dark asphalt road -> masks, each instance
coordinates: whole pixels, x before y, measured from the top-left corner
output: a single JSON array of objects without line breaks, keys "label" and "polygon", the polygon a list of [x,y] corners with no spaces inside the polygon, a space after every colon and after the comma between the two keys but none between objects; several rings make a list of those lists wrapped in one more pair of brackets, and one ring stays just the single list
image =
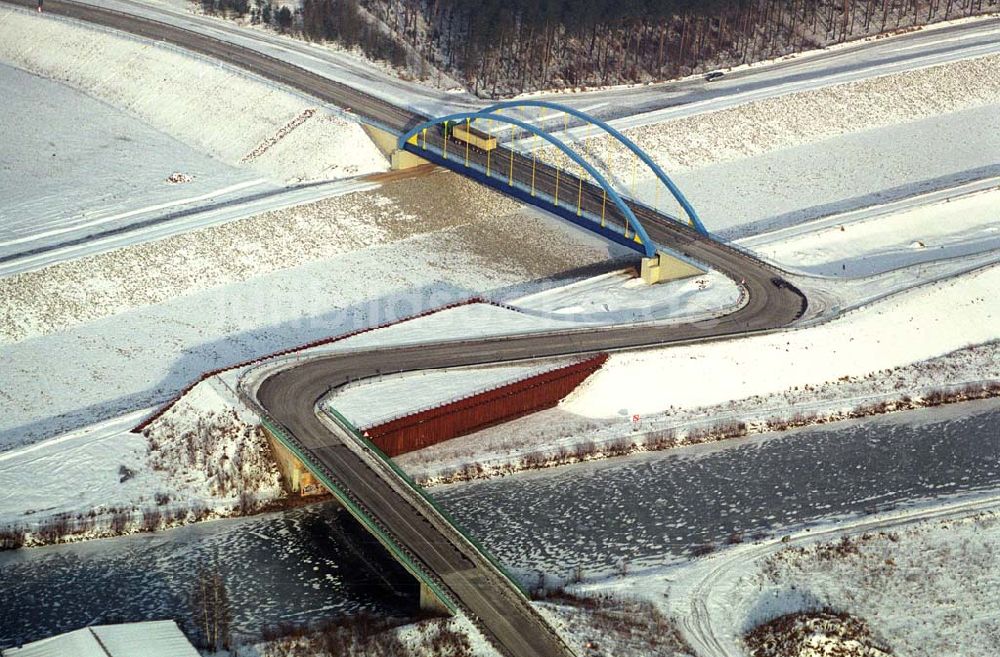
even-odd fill
[{"label": "dark asphalt road", "polygon": [[[760,262],[648,210],[640,209],[645,226],[654,242],[675,248],[737,280],[744,279],[750,302],[728,317],[663,327],[620,327],[436,344],[318,357],[272,375],[262,383],[256,399],[308,452],[309,457],[322,466],[357,499],[364,510],[383,524],[395,541],[415,555],[425,569],[440,581],[480,625],[486,635],[507,654],[523,657],[547,657],[572,653],[514,586],[468,543],[433,521],[434,511],[420,500],[401,494],[382,470],[375,470],[344,443],[351,438],[334,434],[315,416],[315,402],[335,384],[372,375],[384,370],[412,370],[512,360],[711,338],[787,326],[800,315],[804,300],[797,291],[771,284],[776,272]],[[250,70],[332,103],[348,107],[390,128],[401,129],[423,118],[365,94],[263,54],[161,23],[85,5],[49,0],[47,11],[97,23],[156,40],[163,40]],[[604,194],[587,184],[583,189],[585,208],[600,208]],[[514,161],[516,176],[530,184],[531,162],[518,156]],[[555,186],[555,171],[543,167],[536,175],[538,186]],[[580,182],[562,173],[560,183],[581,194]],[[16,0],[15,4],[32,6],[31,2]]]},{"label": "dark asphalt road", "polygon": [[[408,548],[429,572],[437,576],[494,640],[512,655],[556,655],[564,652],[532,608],[517,595],[515,590],[482,556],[431,524],[432,509],[399,495],[384,474],[376,471],[344,443],[352,438],[333,434],[315,415],[316,402],[333,386],[386,371],[437,368],[670,343],[678,341],[710,338],[784,326],[795,320],[802,305],[802,296],[787,287],[777,288],[770,280],[776,274],[765,266],[708,240],[691,239],[685,246],[690,254],[735,277],[739,271],[745,279],[750,299],[743,308],[727,317],[665,327],[648,326],[582,330],[491,339],[451,342],[320,356],[269,376],[258,389],[256,399],[267,412],[302,444],[307,453],[355,496],[366,511],[383,523],[395,540]],[[652,238],[665,239],[676,229],[666,219],[650,224]]]}]

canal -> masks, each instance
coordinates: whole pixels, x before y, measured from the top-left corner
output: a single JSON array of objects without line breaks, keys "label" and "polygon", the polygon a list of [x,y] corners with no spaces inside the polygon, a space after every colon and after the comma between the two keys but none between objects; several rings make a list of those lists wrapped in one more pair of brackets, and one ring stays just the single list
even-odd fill
[{"label": "canal", "polygon": [[[1000,400],[985,400],[686,448],[532,472],[497,479],[435,488],[431,492],[465,528],[530,584],[541,573],[565,577],[576,571],[587,577],[639,569],[688,558],[698,546],[723,543],[736,533],[747,538],[936,497],[1000,487]],[[190,617],[188,598],[197,570],[217,563],[228,584],[235,632],[246,635],[280,622],[312,622],[363,610],[405,618],[416,612],[413,587],[401,570],[332,502],[256,517],[208,522],[159,533],[0,553],[0,648],[93,623]]]}]

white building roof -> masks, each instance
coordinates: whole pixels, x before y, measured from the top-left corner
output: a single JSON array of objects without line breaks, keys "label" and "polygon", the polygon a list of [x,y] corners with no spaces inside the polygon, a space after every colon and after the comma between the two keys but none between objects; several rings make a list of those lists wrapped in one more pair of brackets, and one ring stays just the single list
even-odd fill
[{"label": "white building roof", "polygon": [[88,627],[37,641],[20,647],[2,650],[2,657],[62,657],[71,655],[75,657],[200,657],[198,653],[172,620],[166,620]]}]

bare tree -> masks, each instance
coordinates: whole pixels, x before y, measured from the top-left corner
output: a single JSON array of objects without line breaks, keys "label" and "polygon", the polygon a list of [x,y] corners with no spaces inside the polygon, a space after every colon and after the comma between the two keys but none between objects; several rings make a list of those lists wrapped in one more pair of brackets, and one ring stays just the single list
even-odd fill
[{"label": "bare tree", "polygon": [[231,612],[224,578],[219,567],[218,556],[216,555],[209,566],[200,568],[195,579],[190,600],[194,622],[202,639],[201,644],[203,648],[214,651],[230,648],[231,639]]}]

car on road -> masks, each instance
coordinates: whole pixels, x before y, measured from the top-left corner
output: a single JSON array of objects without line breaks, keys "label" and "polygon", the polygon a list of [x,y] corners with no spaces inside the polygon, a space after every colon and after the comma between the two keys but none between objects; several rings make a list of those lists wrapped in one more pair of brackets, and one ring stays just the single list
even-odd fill
[{"label": "car on road", "polygon": [[705,81],[710,82],[718,79],[724,76],[724,72],[721,70],[716,70],[706,73],[704,76]]}]

